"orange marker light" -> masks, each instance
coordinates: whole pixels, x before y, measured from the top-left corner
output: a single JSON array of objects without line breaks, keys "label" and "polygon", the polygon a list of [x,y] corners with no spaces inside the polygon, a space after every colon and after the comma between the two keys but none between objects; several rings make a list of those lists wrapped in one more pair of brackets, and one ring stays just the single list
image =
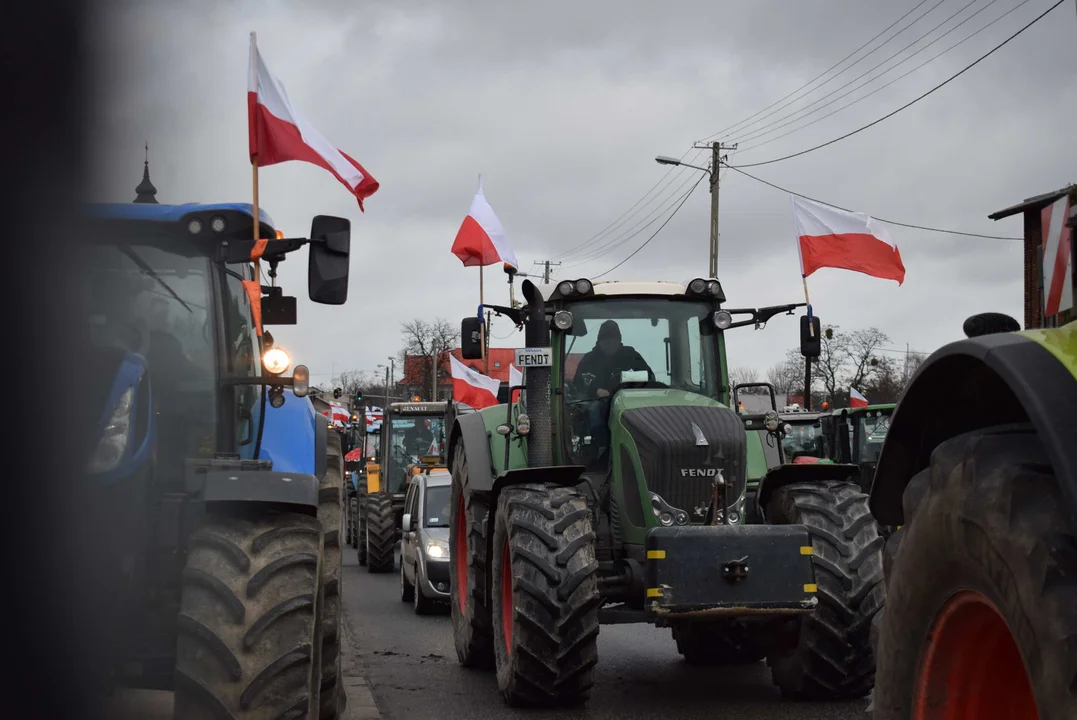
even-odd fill
[{"label": "orange marker light", "polygon": [[279,229],[275,231],[276,236],[277,240],[284,239],[284,232]]}]

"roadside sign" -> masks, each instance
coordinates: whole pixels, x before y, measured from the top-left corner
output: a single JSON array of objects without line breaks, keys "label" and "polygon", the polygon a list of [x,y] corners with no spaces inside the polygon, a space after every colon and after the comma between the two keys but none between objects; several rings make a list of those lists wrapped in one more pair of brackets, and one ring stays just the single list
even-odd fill
[{"label": "roadside sign", "polygon": [[515,349],[515,359],[514,363],[516,367],[522,370],[531,367],[548,367],[552,366],[552,348],[546,347],[544,348],[519,348]]}]

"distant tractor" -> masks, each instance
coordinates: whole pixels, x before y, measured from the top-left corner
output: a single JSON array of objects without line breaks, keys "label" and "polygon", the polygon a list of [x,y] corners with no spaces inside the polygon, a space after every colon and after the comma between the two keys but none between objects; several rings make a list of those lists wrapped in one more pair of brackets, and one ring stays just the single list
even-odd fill
[{"label": "distant tractor", "polygon": [[396,543],[400,538],[400,528],[409,477],[413,466],[432,456],[439,463],[444,463],[444,429],[447,407],[446,402],[399,402],[390,404],[385,408],[380,438],[378,461],[366,464],[366,488],[360,492],[358,531],[360,535],[359,557],[370,573],[385,573],[394,570],[394,552]]},{"label": "distant tractor", "polygon": [[833,411],[830,419],[826,422],[828,426],[828,456],[836,462],[858,464],[861,468],[861,484],[864,491],[870,493],[877,465],[889,427],[890,418],[896,406],[895,404],[879,404],[856,408],[841,408]]},{"label": "distant tractor", "polygon": [[[867,627],[883,602],[881,541],[857,482],[858,467],[834,464],[786,464],[781,449],[782,423],[773,409],[759,418],[765,441],[733,407],[725,358],[725,332],[744,325],[762,326],[769,318],[800,305],[724,311],[725,296],[718,280],[699,278],[689,283],[567,281],[545,287],[523,282],[523,308],[493,308],[525,326],[526,348],[517,350],[517,366],[525,368],[525,388],[518,402],[456,417],[448,435],[452,490],[450,590],[454,640],[459,661],[466,666],[495,669],[500,693],[509,705],[561,706],[586,700],[592,685],[600,623],[648,623],[670,628],[680,653],[690,664],[715,665],[768,661],[774,682],[788,698],[831,699],[864,697],[875,677]],[[463,358],[479,356],[479,343],[464,320]],[[759,477],[756,493],[748,493],[747,479]],[[777,462],[770,468],[767,446],[776,450]]]}]

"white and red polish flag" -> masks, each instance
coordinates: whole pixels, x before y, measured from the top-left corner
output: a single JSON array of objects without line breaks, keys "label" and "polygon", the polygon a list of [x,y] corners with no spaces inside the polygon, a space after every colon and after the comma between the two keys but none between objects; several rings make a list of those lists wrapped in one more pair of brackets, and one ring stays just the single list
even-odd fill
[{"label": "white and red polish flag", "polygon": [[1066,223],[1070,210],[1069,196],[1067,195],[1041,210],[1041,224],[1043,236],[1043,260],[1044,314],[1049,317],[1073,307],[1072,266],[1074,260],[1070,253],[1070,238],[1071,230]]},{"label": "white and red polish flag", "polygon": [[518,262],[499,219],[485,197],[480,176],[478,189],[470,209],[461,226],[450,251],[459,258],[465,266],[485,266],[500,263],[518,270]]},{"label": "white and red polish flag", "polygon": [[855,271],[879,278],[895,280],[901,285],[906,274],[898,248],[880,222],[863,213],[847,211],[796,196],[791,196],[803,277],[807,277],[820,268],[835,268]]},{"label": "white and red polish flag", "polygon": [[[509,387],[511,388],[525,385],[523,374],[514,364],[510,364],[509,373]],[[511,396],[511,402],[515,403],[518,400],[521,390],[513,390]]]},{"label": "white and red polish flag", "polygon": [[362,212],[364,200],[379,189],[379,183],[355,160],[338,149],[310,124],[289,99],[283,85],[268,70],[257,49],[255,34],[251,33],[247,100],[248,104],[249,150],[251,162],[263,167],[283,162],[297,160],[311,163],[330,171],[356,198]]},{"label": "white and red polish flag", "polygon": [[453,396],[453,401],[463,403],[477,410],[499,404],[497,395],[500,387],[500,382],[469,367],[450,355]]},{"label": "white and red polish flag", "polygon": [[865,396],[864,396],[854,388],[850,387],[849,408],[857,408],[868,407],[869,404]]}]

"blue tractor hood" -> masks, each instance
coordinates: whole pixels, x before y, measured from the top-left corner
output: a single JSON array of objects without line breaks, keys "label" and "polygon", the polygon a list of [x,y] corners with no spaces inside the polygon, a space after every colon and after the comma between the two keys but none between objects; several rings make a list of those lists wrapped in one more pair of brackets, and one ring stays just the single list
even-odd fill
[{"label": "blue tractor hood", "polygon": [[265,420],[259,459],[272,460],[274,471],[317,474],[315,457],[316,447],[316,423],[325,422],[325,418],[316,413],[309,397],[296,397],[290,387],[284,387],[284,404],[279,408],[274,408],[267,402],[265,406]]}]

